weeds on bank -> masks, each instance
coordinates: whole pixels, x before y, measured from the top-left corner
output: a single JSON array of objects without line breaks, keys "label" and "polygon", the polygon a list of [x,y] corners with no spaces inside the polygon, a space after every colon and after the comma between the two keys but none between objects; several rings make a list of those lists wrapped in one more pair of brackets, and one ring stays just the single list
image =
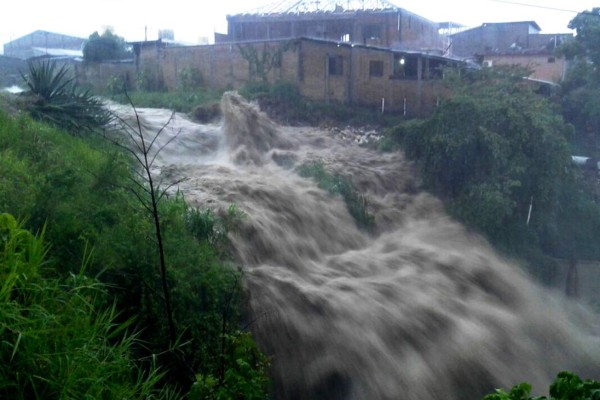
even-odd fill
[{"label": "weeds on bank", "polygon": [[316,179],[315,180],[320,188],[327,191],[332,194],[339,195],[344,199],[349,212],[355,220],[359,227],[370,232],[375,228],[374,216],[368,212],[368,199],[356,190],[349,179],[344,177],[337,173],[333,174],[325,170],[322,160],[303,164],[297,168],[298,174],[303,177]]}]

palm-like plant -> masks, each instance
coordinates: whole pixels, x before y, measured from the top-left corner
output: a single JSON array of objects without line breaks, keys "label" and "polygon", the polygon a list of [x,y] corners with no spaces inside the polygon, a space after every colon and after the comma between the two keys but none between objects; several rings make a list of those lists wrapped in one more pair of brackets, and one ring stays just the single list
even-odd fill
[{"label": "palm-like plant", "polygon": [[89,133],[109,123],[112,119],[112,113],[105,107],[103,102],[88,91],[81,91],[74,79],[68,76],[69,69],[65,64],[58,69],[55,62],[48,61],[44,62],[29,62],[29,71],[27,75],[20,73],[29,90],[24,93],[27,109],[34,118],[48,121],[75,134]]}]

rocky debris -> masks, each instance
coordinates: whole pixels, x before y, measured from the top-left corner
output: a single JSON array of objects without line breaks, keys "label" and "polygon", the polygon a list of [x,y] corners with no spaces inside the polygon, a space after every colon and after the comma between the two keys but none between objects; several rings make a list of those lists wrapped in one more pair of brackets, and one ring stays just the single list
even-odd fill
[{"label": "rocky debris", "polygon": [[369,143],[377,142],[383,138],[383,134],[380,130],[367,127],[354,127],[348,126],[344,128],[334,127],[329,128],[329,133],[334,136],[344,141],[351,142],[361,145],[365,145]]}]

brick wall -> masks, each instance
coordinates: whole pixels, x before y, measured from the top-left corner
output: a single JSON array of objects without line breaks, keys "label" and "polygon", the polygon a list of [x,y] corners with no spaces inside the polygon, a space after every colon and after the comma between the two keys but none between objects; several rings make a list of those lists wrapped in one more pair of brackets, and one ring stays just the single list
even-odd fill
[{"label": "brick wall", "polygon": [[73,71],[75,74],[78,84],[85,88],[92,87],[98,91],[103,92],[107,90],[112,81],[117,80],[127,82],[127,87],[130,88],[135,86],[137,76],[135,67],[133,63],[81,63],[77,62],[72,64]]},{"label": "brick wall", "polygon": [[[388,111],[403,112],[406,107],[407,116],[422,116],[431,113],[439,95],[443,95],[441,80],[427,80],[427,73],[419,73],[420,81],[417,76],[405,77],[393,77],[393,67],[399,55],[389,50],[365,46],[354,46],[310,39],[301,39],[292,41],[257,42],[240,44],[255,47],[260,55],[266,48],[271,49],[288,44],[286,51],[282,53],[281,65],[272,69],[268,75],[269,82],[286,81],[297,85],[302,95],[313,100],[380,107],[383,98]],[[151,48],[141,52],[138,70],[158,70],[167,90],[179,89],[181,72],[186,68],[195,68],[201,73],[207,86],[218,89],[238,89],[251,80],[249,64],[242,55],[237,44],[219,44],[208,46]],[[418,65],[424,70],[429,63],[424,56],[406,53],[416,64],[416,58],[422,58]]]},{"label": "brick wall", "polygon": [[485,60],[488,60],[492,62],[492,66],[503,65],[518,65],[530,68],[534,71],[530,76],[532,78],[559,83],[564,76],[567,67],[565,59],[546,54],[534,55],[511,55],[485,56]]},{"label": "brick wall", "polygon": [[[349,85],[351,78],[352,69],[351,62],[351,47],[347,46],[342,46],[338,47],[313,41],[302,41],[299,56],[299,62],[301,69],[297,83],[303,96],[313,99],[346,103],[350,102],[349,91]],[[330,63],[338,63],[337,70],[335,74],[330,74],[330,69],[335,67]],[[341,72],[338,66],[341,60]]]},{"label": "brick wall", "polygon": [[[158,65],[167,90],[175,90],[180,86],[181,74],[185,68],[195,68],[202,74],[205,84],[209,87],[219,89],[233,88],[238,89],[250,80],[260,80],[257,76],[250,76],[250,67],[248,61],[243,57],[237,44],[219,44],[213,45],[186,47],[168,47],[155,54],[145,54],[140,61],[140,69],[147,68],[154,65]],[[279,80],[296,81],[298,74],[298,67],[297,44],[290,44],[286,41],[275,41],[277,42],[244,43],[239,46],[255,48],[259,57],[266,51],[272,52],[283,46],[288,46],[282,53],[280,66],[273,67],[267,76],[271,83]]]},{"label": "brick wall", "polygon": [[441,42],[437,28],[437,24],[417,15],[404,10],[392,11],[361,11],[330,13],[312,13],[304,15],[269,15],[265,16],[247,15],[228,16],[228,37],[218,40],[243,41],[251,41],[306,37],[340,41],[347,35],[350,42],[357,44],[406,49],[420,50],[425,48],[432,49],[441,49]]},{"label": "brick wall", "polygon": [[523,48],[530,48],[529,39],[530,35],[529,31],[530,27],[530,23],[526,22],[516,22],[512,23],[496,23],[484,24],[478,27],[461,32],[452,36],[452,53],[458,56],[465,57],[471,57],[476,54],[488,54],[494,52],[498,52],[505,53],[511,49],[511,45],[515,44]]}]

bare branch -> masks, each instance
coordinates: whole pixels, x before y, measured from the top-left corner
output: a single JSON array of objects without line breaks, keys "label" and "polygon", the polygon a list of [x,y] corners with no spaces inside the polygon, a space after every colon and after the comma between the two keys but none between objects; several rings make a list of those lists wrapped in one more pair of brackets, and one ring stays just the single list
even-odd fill
[{"label": "bare branch", "polygon": [[147,150],[148,150],[149,153],[154,144],[157,139],[171,122],[174,120],[175,112],[173,111],[171,115],[164,125],[158,131],[149,145]]},{"label": "bare branch", "polygon": [[130,192],[134,194],[134,195],[139,201],[142,205],[148,212],[152,214],[153,210],[147,205],[145,200],[143,198],[137,191],[132,188],[129,188]]},{"label": "bare branch", "polygon": [[[149,164],[150,168],[153,165],[156,158],[161,151],[174,140],[178,137],[182,130],[180,129],[180,130],[164,144],[157,150]],[[152,145],[154,143],[153,141]]]},{"label": "bare branch", "polygon": [[143,185],[136,180],[132,178],[130,178],[130,181],[134,183],[138,188],[140,188],[142,192],[146,193],[148,196],[150,193],[150,191]]},{"label": "bare branch", "polygon": [[157,200],[157,202],[159,202],[169,189],[189,179],[186,177],[184,178],[182,178],[172,183],[162,190]]},{"label": "bare branch", "polygon": [[113,139],[106,135],[104,135],[104,139],[109,141],[109,142],[126,151],[132,155],[136,160],[139,164],[143,165],[143,162],[136,152],[128,146],[124,145],[118,141]]}]

